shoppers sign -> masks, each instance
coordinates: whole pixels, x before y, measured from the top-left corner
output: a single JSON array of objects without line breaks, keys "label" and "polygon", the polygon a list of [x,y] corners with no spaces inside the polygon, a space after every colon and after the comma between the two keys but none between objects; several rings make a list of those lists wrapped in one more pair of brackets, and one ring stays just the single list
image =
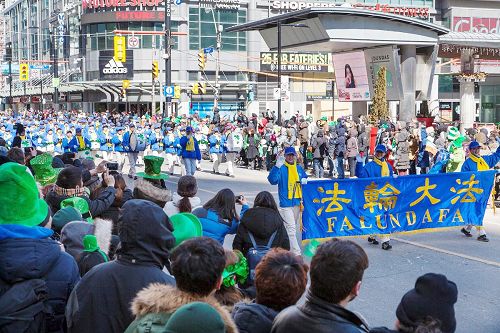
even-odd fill
[{"label": "shoppers sign", "polygon": [[[331,64],[331,55],[327,53],[297,53],[281,52],[281,69],[283,73],[302,72],[306,71],[311,72],[328,72]],[[260,70],[266,72],[277,72],[278,68],[278,52],[260,52]]]},{"label": "shoppers sign", "polygon": [[115,61],[113,51],[100,51],[99,62],[99,72],[101,80],[120,80],[129,79],[133,78],[133,51],[127,51],[126,57],[127,61],[123,62]]},{"label": "shoppers sign", "polygon": [[[429,7],[417,7],[399,6],[395,6],[384,4],[376,4],[372,5],[361,3],[351,5],[355,8],[377,11],[411,17],[427,19],[429,18]],[[330,8],[342,5],[344,3],[326,2],[305,1],[283,0],[274,0],[271,5],[273,9],[282,11],[283,10],[299,10],[307,8]]]},{"label": "shoppers sign", "polygon": [[493,18],[473,17],[453,17],[452,31],[461,32],[489,33],[492,34],[500,34],[500,17],[497,16]]},{"label": "shoppers sign", "polygon": [[386,67],[386,84],[387,100],[393,101],[400,100],[402,93],[402,84],[400,78],[401,76],[398,64],[395,62],[396,56],[395,51],[392,46],[364,50],[367,71],[368,70],[368,76],[371,94],[374,94],[374,85],[381,67]]}]

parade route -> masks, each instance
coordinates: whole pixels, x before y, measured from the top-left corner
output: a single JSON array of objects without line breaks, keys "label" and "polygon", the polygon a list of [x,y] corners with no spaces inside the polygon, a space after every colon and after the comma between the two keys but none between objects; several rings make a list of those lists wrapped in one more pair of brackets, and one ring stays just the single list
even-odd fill
[{"label": "parade route", "polygon": [[[472,238],[466,238],[461,234],[459,229],[440,232],[399,235],[392,240],[393,249],[389,251],[382,251],[379,246],[370,245],[364,238],[354,238],[367,252],[371,266],[366,270],[360,296],[349,305],[351,309],[363,315],[371,326],[382,326],[392,327],[396,318],[395,310],[403,294],[413,287],[416,279],[421,275],[430,272],[445,274],[451,280],[457,283],[459,292],[458,301],[455,308],[457,320],[457,333],[479,332],[484,333],[498,333],[500,304],[498,297],[500,290],[498,279],[500,272],[500,209],[494,215],[492,208],[487,208],[484,225],[490,239],[489,243],[477,242],[474,228]],[[206,171],[198,171],[196,175],[198,182],[198,195],[204,203],[220,189],[229,188],[237,194],[244,194],[251,205],[255,196],[259,191],[268,190],[277,198],[277,188],[267,182],[267,172],[237,168],[236,178],[230,178],[223,175],[216,175]],[[174,191],[179,176],[172,176],[167,182],[168,187]],[[233,236],[227,236],[224,246],[230,249]],[[205,170],[211,170],[211,164],[204,160],[201,167]],[[225,172],[225,166],[221,164],[220,173]]]}]

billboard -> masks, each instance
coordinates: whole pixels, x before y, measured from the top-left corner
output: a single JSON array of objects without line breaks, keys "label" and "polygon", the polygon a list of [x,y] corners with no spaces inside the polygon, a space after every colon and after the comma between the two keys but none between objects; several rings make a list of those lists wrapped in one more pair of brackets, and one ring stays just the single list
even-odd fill
[{"label": "billboard", "polygon": [[368,72],[368,76],[371,94],[374,95],[374,87],[377,77],[379,69],[382,67],[386,67],[386,90],[387,100],[392,101],[400,100],[402,96],[402,90],[401,75],[398,62],[396,62],[397,52],[391,45],[386,47],[376,48],[364,50],[366,65]]},{"label": "billboard", "polygon": [[334,67],[339,101],[366,101],[371,99],[370,87],[364,52],[362,51],[354,51],[356,52],[339,53],[332,56]]},{"label": "billboard", "polygon": [[126,57],[127,61],[123,62],[117,61],[114,57],[114,51],[100,51],[99,58],[99,76],[101,80],[116,80],[133,79],[133,51],[128,50],[126,53]]},{"label": "billboard", "polygon": [[[311,53],[300,52],[302,53],[281,52],[281,69],[283,73],[304,72],[304,71],[313,72],[327,72],[332,71],[331,64],[331,55],[328,53],[317,52]],[[278,68],[278,56],[277,52],[260,52],[260,70],[266,72],[277,72]]]}]

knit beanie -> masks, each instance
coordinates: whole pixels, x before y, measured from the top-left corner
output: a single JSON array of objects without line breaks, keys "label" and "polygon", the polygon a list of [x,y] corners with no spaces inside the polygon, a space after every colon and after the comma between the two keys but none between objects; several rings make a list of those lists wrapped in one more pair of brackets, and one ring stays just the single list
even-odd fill
[{"label": "knit beanie", "polygon": [[207,303],[199,302],[193,302],[178,308],[171,316],[165,327],[165,333],[225,333],[225,324],[221,316],[217,311],[217,310]]},{"label": "knit beanie", "polygon": [[52,219],[52,229],[57,232],[60,233],[63,227],[68,223],[74,221],[83,221],[82,215],[77,209],[71,206],[69,206],[59,210],[59,211],[55,213]]},{"label": "knit beanie", "polygon": [[455,283],[447,279],[444,275],[432,273],[428,273],[418,278],[415,284],[415,288],[407,292],[403,297],[396,311],[396,315],[400,323],[406,326],[415,327],[428,316],[441,322],[441,329],[443,333],[451,333],[455,332],[456,324],[454,305],[457,301],[457,287]]},{"label": "knit beanie", "polygon": [[180,178],[177,185],[177,193],[182,197],[194,197],[197,193],[197,185],[196,178],[190,175],[186,175],[181,177]]}]

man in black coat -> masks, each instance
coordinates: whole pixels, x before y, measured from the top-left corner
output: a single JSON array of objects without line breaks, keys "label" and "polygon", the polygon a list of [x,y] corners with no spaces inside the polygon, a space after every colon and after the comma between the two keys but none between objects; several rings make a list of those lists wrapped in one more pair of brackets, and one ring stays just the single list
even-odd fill
[{"label": "man in black coat", "polygon": [[368,326],[361,317],[345,308],[359,293],[364,271],[368,266],[368,257],[362,248],[353,241],[334,239],[321,245],[312,260],[310,268],[310,276],[311,284],[304,304],[297,306],[292,306],[284,310],[275,318],[271,333],[334,333],[355,333],[368,332]]},{"label": "man in black coat", "polygon": [[123,206],[119,221],[119,235],[121,242],[117,251],[117,259],[97,266],[87,273],[71,294],[66,311],[66,315],[68,326],[68,332],[123,332],[134,319],[130,306],[132,301],[138,292],[152,283],[174,284],[174,279],[162,271],[163,267],[168,265],[169,251],[175,245],[175,239],[172,233],[173,227],[169,219],[161,207],[149,201],[134,199],[126,202]]}]

